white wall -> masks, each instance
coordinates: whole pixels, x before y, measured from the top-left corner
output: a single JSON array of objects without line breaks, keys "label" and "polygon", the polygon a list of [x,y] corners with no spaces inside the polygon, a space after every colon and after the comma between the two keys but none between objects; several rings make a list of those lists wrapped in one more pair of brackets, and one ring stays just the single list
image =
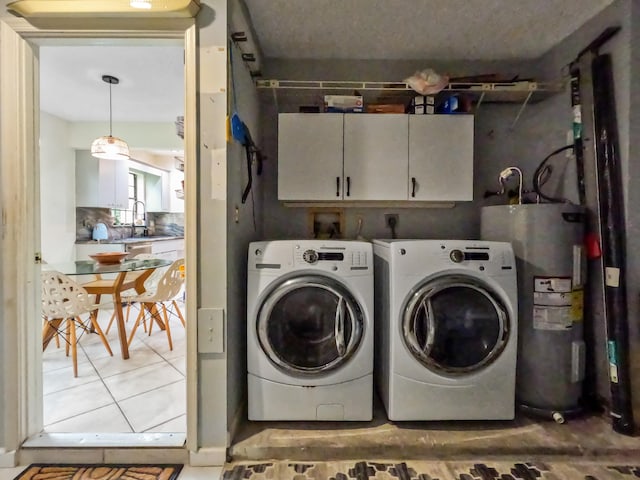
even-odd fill
[{"label": "white wall", "polygon": [[69,132],[69,126],[67,122],[45,112],[41,112],[40,117],[40,197],[41,241],[42,259],[49,263],[57,263],[75,260],[75,241],[76,235],[75,212],[75,150],[68,146]]},{"label": "white wall", "polygon": [[[130,148],[144,149],[177,150],[183,150],[183,140],[177,135],[175,124],[168,122],[113,122],[113,135],[126,141]],[[109,122],[74,122],[70,124],[69,146],[78,149],[86,149],[97,138],[109,133]]]},{"label": "white wall", "polygon": [[[198,28],[199,100],[198,118],[200,127],[197,164],[199,185],[186,185],[186,189],[197,188],[199,201],[198,208],[199,225],[198,242],[198,280],[199,286],[198,307],[220,310],[227,316],[227,248],[226,143],[225,126],[227,95],[226,86],[227,0],[205,0],[196,20]],[[226,353],[198,353],[198,442],[201,447],[212,449],[212,457],[222,452],[222,458],[227,444],[227,360]],[[222,156],[214,157],[217,151]]]}]

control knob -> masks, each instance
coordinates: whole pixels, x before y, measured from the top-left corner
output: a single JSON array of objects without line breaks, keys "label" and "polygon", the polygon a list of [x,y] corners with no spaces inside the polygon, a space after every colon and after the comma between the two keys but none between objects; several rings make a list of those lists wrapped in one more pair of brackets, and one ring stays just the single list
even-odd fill
[{"label": "control knob", "polygon": [[455,249],[450,252],[450,259],[455,263],[460,263],[465,260],[464,259],[464,254],[461,250],[457,249]]},{"label": "control knob", "polygon": [[303,254],[303,260],[307,262],[308,263],[313,264],[317,262],[318,260],[318,253],[313,250],[306,250]]}]

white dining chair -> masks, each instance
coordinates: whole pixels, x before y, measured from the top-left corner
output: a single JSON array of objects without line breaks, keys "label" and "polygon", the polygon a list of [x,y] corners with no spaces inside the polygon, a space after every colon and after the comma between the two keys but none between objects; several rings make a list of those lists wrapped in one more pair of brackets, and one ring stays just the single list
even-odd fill
[{"label": "white dining chair", "polygon": [[[103,305],[96,304],[93,296],[88,294],[86,290],[67,276],[57,271],[41,271],[42,313],[45,323],[43,330],[43,341],[49,333],[62,336],[66,342],[65,350],[68,357],[70,350],[72,356],[74,377],[78,377],[77,354],[77,344],[81,335],[92,327],[99,336],[108,353],[113,356],[110,346],[97,320],[97,316],[93,313]],[[82,320],[81,315],[87,315],[87,320]],[[77,330],[78,326],[82,330],[79,337]]]},{"label": "white dining chair", "polygon": [[[158,282],[155,290],[149,290],[140,295],[133,296],[129,300],[140,304],[140,310],[128,340],[130,346],[137,329],[141,323],[145,323],[147,315],[149,313],[149,320],[148,335],[151,335],[154,319],[164,324],[170,350],[173,350],[173,345],[169,319],[174,316],[178,317],[184,328],[186,324],[182,314],[175,299],[180,293],[185,280],[184,263],[184,257],[174,261],[164,273]],[[158,310],[158,306],[161,308],[163,317],[162,319]]]},{"label": "white dining chair", "polygon": [[[169,267],[159,267],[154,270],[144,283],[145,291],[155,291],[158,283],[162,277],[164,273]],[[129,321],[131,307],[136,303],[133,299],[139,295],[133,288],[122,293],[121,296],[122,303],[126,305],[125,322]],[[133,258],[137,260],[146,260],[159,258],[156,254],[141,253],[134,256]],[[110,318],[109,322],[105,331],[105,335],[108,335],[116,316],[115,309]],[[144,321],[143,326],[145,333],[147,330],[146,321]]]}]

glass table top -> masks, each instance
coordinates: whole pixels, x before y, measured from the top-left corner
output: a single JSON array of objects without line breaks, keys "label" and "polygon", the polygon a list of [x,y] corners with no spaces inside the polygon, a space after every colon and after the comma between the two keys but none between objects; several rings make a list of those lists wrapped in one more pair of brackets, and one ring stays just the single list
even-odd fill
[{"label": "glass table top", "polygon": [[113,264],[103,264],[92,260],[88,260],[51,264],[42,264],[42,271],[56,271],[68,275],[83,275],[127,272],[159,268],[171,265],[173,261],[165,259],[149,259],[141,260],[132,259]]}]

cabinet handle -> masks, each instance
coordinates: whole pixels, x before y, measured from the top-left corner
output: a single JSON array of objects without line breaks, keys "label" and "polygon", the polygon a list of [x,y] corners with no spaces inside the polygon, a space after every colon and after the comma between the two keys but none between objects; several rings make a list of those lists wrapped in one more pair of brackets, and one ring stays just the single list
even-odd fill
[{"label": "cabinet handle", "polygon": [[411,178],[412,186],[412,192],[411,196],[414,197],[416,196],[416,183],[417,185],[416,178],[414,177]]},{"label": "cabinet handle", "polygon": [[347,190],[346,195],[349,196],[350,196],[350,186],[351,180],[350,182],[350,178],[348,175],[347,180]]},{"label": "cabinet handle", "polygon": [[336,196],[339,197],[340,195],[340,178],[338,177],[336,177]]}]

